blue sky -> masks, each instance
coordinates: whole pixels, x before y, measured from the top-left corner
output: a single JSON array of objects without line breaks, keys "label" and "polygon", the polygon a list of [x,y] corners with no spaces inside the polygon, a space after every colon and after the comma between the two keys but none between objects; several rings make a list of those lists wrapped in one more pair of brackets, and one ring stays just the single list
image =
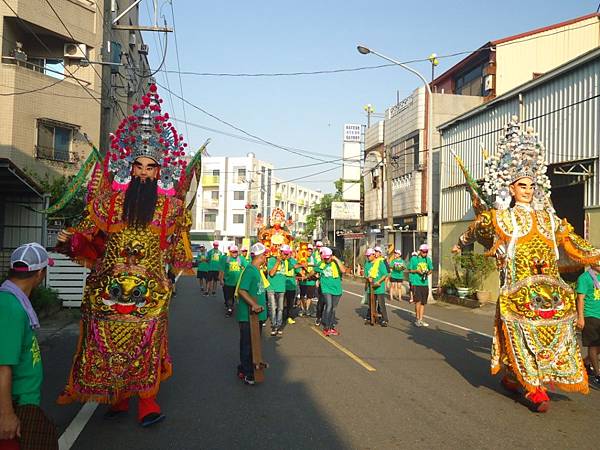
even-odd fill
[{"label": "blue sky", "polygon": [[[599,0],[508,0],[497,2],[467,0],[418,2],[414,1],[290,1],[282,0],[240,1],[173,0],[181,71],[245,73],[312,71],[376,65],[385,62],[372,55],[362,56],[355,50],[358,42],[402,61],[425,58],[433,52],[442,55],[475,49],[489,41],[594,12]],[[266,78],[241,78],[182,76],[183,96],[190,102],[250,133],[277,144],[327,155],[340,158],[343,123],[367,123],[363,106],[369,103],[380,113],[395,102],[397,89],[402,99],[420,85],[417,77],[396,67],[330,75]],[[214,156],[241,156],[251,152],[280,168],[318,162],[309,155],[300,156],[275,148],[237,139],[191,126],[178,125],[193,149],[199,147],[209,136],[212,140],[208,151]],[[321,174],[317,173],[336,166],[329,163],[304,168],[276,171],[276,176],[285,179],[307,177],[297,182],[311,188],[330,192],[334,190],[333,181],[341,176],[340,168]],[[243,135],[186,104],[187,122],[239,135]],[[144,40],[150,45],[150,63],[155,69],[163,58],[154,35],[145,32]],[[177,70],[174,35],[169,33],[165,66],[167,70]],[[435,72],[440,74],[462,58],[443,58]],[[172,116],[183,119],[182,102],[174,96]],[[178,74],[170,73],[168,79],[172,91],[180,95]],[[142,0],[141,12],[142,22],[148,23],[147,6],[151,6],[152,0]],[[173,25],[170,5],[163,0],[162,11],[169,25]],[[412,65],[428,77],[431,65],[426,62]],[[165,99],[166,109],[171,109],[168,93],[158,89]],[[156,75],[158,83],[165,85],[165,74]]]}]

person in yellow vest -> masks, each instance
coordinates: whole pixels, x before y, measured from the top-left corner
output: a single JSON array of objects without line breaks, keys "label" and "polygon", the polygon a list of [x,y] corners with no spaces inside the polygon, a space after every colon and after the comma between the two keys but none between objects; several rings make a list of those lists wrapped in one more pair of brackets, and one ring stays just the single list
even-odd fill
[{"label": "person in yellow vest", "polygon": [[335,310],[342,294],[342,276],[346,270],[345,265],[337,257],[333,256],[332,250],[327,247],[322,247],[321,252],[322,262],[313,269],[318,273],[325,305],[322,316],[323,334],[326,336],[339,336],[336,326]]},{"label": "person in yellow vest", "polygon": [[289,245],[284,244],[280,247],[281,255],[281,266],[285,276],[285,302],[283,312],[283,321],[289,324],[294,324],[294,306],[296,298],[297,287],[296,274],[296,270],[302,267],[292,255],[292,250]]},{"label": "person in yellow vest", "polygon": [[[389,276],[389,272],[384,257],[377,257],[377,252],[369,252],[368,260],[370,264],[366,273],[367,283],[367,292],[369,295],[372,287],[375,296],[378,310],[381,315],[381,319],[380,323],[382,327],[388,327],[388,318],[386,306],[386,282]],[[370,317],[370,310],[369,313],[367,317]]]}]

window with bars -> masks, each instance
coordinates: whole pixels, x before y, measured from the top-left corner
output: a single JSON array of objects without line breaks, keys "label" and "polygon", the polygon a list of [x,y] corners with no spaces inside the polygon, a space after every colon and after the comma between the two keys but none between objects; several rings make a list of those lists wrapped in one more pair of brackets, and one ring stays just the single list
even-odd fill
[{"label": "window with bars", "polygon": [[244,200],[245,198],[245,192],[243,191],[234,191],[234,200]]},{"label": "window with bars", "polygon": [[244,222],[244,214],[233,214],[233,223],[236,224],[243,224]]},{"label": "window with bars", "polygon": [[420,161],[419,154],[419,138],[417,134],[391,147],[390,152],[391,152],[392,168],[392,178],[397,178],[412,172],[418,167]]},{"label": "window with bars", "polygon": [[37,127],[37,135],[36,156],[40,158],[66,162],[71,162],[71,144],[73,133],[73,129],[42,120],[38,120]]}]

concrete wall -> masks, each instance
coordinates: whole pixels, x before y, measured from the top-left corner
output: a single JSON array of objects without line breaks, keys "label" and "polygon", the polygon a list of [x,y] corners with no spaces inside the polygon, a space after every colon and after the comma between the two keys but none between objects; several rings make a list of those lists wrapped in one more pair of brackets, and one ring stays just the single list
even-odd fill
[{"label": "concrete wall", "polygon": [[592,208],[586,209],[586,213],[589,218],[589,223],[588,227],[589,233],[589,240],[596,248],[600,248],[600,207]]}]

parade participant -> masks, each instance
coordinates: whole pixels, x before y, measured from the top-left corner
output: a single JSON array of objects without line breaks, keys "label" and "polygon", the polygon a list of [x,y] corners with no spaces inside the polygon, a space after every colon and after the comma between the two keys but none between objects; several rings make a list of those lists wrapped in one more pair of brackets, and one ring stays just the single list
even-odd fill
[{"label": "parade participant", "polygon": [[286,286],[285,266],[282,262],[282,256],[280,251],[276,249],[276,252],[269,257],[267,261],[267,278],[269,282],[269,286],[267,290],[267,295],[269,304],[271,323],[271,336],[279,335],[280,337],[283,333],[283,323],[284,305]]},{"label": "parade participant", "polygon": [[498,143],[496,155],[489,158],[485,155],[485,172],[483,189],[471,178],[459,158],[457,162],[466,177],[476,215],[476,219],[459,239],[453,250],[458,252],[475,241],[481,243],[496,260],[500,273],[501,288],[497,308],[491,363],[493,375],[504,369],[503,386],[512,391],[523,389],[533,411],[546,412],[551,404],[545,386],[553,386],[569,392],[588,393],[587,377],[576,339],[575,328],[577,316],[575,295],[571,287],[562,280],[559,273],[559,246],[578,265],[596,265],[600,260],[600,251],[576,234],[570,224],[557,216],[550,199],[550,181],[548,177],[543,146],[531,128],[524,131],[515,116],[506,127],[504,135]]},{"label": "parade participant", "polygon": [[433,269],[433,264],[431,259],[428,255],[430,247],[426,244],[421,244],[417,255],[411,257],[408,268],[409,272],[412,276],[411,282],[412,290],[412,298],[415,305],[415,320],[414,325],[418,327],[427,327],[430,325],[423,320],[425,308],[429,297],[429,275]]},{"label": "parade participant", "polygon": [[233,311],[235,289],[245,264],[241,257],[239,255],[239,248],[235,245],[229,246],[229,255],[223,255],[221,261],[220,282],[223,288],[226,313],[225,312],[226,317],[232,317]]},{"label": "parade participant", "polygon": [[242,247],[240,251],[241,252],[241,256],[240,256],[244,265],[244,267],[250,263],[251,261],[248,256],[248,250],[246,247]]},{"label": "parade participant", "polygon": [[324,336],[338,336],[339,334],[336,325],[335,310],[338,304],[342,294],[342,276],[346,270],[345,266],[337,257],[333,256],[332,250],[327,247],[322,247],[320,252],[322,260],[314,269],[316,273],[318,273],[325,305],[322,318],[323,332]]},{"label": "parade participant", "polygon": [[300,315],[310,317],[311,315],[311,309],[312,303],[317,301],[317,293],[314,269],[317,263],[317,259],[315,257],[312,244],[308,244],[307,249],[308,254],[307,261],[307,265],[304,276],[301,279],[299,283],[300,287],[301,305],[301,311]]},{"label": "parade participant", "polygon": [[400,250],[396,248],[392,259],[389,263],[391,269],[390,280],[390,300],[394,300],[396,294],[399,302],[402,300],[402,286],[404,279],[404,270],[406,270],[406,263],[402,258]]},{"label": "parade participant", "polygon": [[283,321],[288,324],[292,324],[296,323],[294,319],[294,307],[296,299],[297,287],[296,275],[298,270],[302,267],[292,255],[292,250],[289,245],[284,244],[280,247],[281,255],[281,266],[285,274],[285,301],[283,315]]},{"label": "parade participant", "polygon": [[[316,283],[317,295],[318,296],[315,317],[316,315],[315,325],[320,327],[322,318],[323,311],[325,304],[320,285],[320,281],[317,279]],[[320,264],[321,260],[321,255],[320,251],[324,244],[320,241],[315,242],[315,259],[317,264]]]},{"label": "parade participant", "polygon": [[[259,314],[258,318],[261,324],[267,319],[265,290],[269,283],[261,271],[261,267],[265,264],[265,257],[266,247],[261,243],[256,243],[251,248],[251,263],[246,266],[240,278],[237,293],[238,302],[236,316],[239,323],[240,333],[240,364],[238,367],[238,371],[245,384],[250,385],[255,385],[254,374],[254,367],[252,359],[250,323],[249,313]],[[260,328],[262,334],[262,326]]]},{"label": "parade participant", "polygon": [[[382,257],[377,257],[377,251],[369,252],[368,258],[369,260],[368,272],[366,266],[365,268],[367,281],[367,293],[369,296],[372,288],[375,295],[378,310],[381,315],[380,325],[383,327],[388,327],[388,318],[386,304],[386,282],[389,276],[389,273]],[[371,313],[369,308],[367,318],[369,318]]]},{"label": "parade participant", "polygon": [[45,280],[47,266],[54,264],[43,247],[35,242],[18,247],[11,255],[8,278],[0,287],[0,449],[58,449],[58,437],[54,426],[40,407],[43,374],[40,348],[34,331],[40,327],[37,315],[31,304],[30,297],[33,290]]},{"label": "parade participant", "polygon": [[598,358],[600,351],[600,263],[598,263],[579,276],[576,289],[577,295],[577,314],[578,312],[577,326],[582,332],[582,345],[588,348],[587,365],[591,367],[590,374],[590,383],[600,389],[600,366]]},{"label": "parade participant", "polygon": [[201,245],[199,251],[200,249],[197,259],[197,278],[199,282],[202,291],[205,296],[207,296],[209,292],[208,289],[208,277],[209,261],[205,245]]},{"label": "parade participant", "polygon": [[[415,277],[419,276],[414,274],[409,271],[407,271],[408,275],[409,293],[409,303],[414,303],[414,286],[413,282],[415,278]],[[413,257],[418,256],[418,252],[414,250],[411,254],[411,256],[408,261],[408,262],[410,266],[410,261]]]},{"label": "parade participant", "polygon": [[98,164],[88,188],[88,203],[85,217],[76,227],[61,231],[58,236],[57,250],[90,268],[81,305],[80,336],[67,386],[57,401],[62,404],[74,401],[108,403],[112,405],[104,417],[111,418],[128,411],[130,397],[139,396],[138,419],[142,426],[150,426],[165,419],[156,400],[160,384],[172,375],[172,364],[168,349],[168,311],[172,287],[165,269],[167,263],[180,271],[191,267],[192,256],[188,232],[191,225],[191,216],[184,203],[192,172],[186,169],[182,139],[159,108],[161,101],[153,84],[142,98],[144,104],[133,106],[134,113],[122,121],[111,142],[104,164]]},{"label": "parade participant", "polygon": [[208,274],[208,291],[214,296],[216,293],[216,287],[220,277],[219,273],[221,270],[221,260],[223,253],[219,249],[219,241],[214,241],[212,245],[213,247],[210,251],[209,249],[207,256],[209,261]]}]

